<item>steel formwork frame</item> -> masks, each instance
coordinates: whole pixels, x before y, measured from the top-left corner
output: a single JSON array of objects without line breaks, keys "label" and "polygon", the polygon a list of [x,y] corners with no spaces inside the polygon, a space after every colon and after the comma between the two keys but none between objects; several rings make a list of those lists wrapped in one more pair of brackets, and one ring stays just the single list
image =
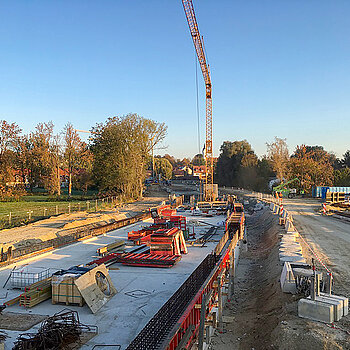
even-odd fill
[{"label": "steel formwork frame", "polygon": [[218,280],[219,276],[225,276],[229,274],[230,265],[232,262],[231,255],[233,254],[233,250],[237,243],[239,236],[237,231],[232,240],[228,245],[220,259],[205,282],[200,289],[174,327],[167,340],[168,344],[164,343],[159,349],[178,350],[178,346],[185,335],[187,330],[192,328],[193,330],[185,344],[181,344],[181,348],[189,349],[191,347],[198,337],[201,315],[201,309],[198,305],[202,305],[203,299],[209,296],[209,300],[206,301],[206,318],[215,306],[219,291],[219,289],[223,286],[218,284]]},{"label": "steel formwork frame", "polygon": [[[141,331],[127,348],[127,350],[150,350],[165,349],[169,350],[190,349],[199,336],[203,342],[204,326],[205,321],[217,303],[216,298],[222,304],[222,298],[223,277],[229,276],[228,294],[231,294],[232,270],[232,266],[234,263],[234,249],[240,237],[238,229],[230,242],[228,232],[224,236],[225,240],[220,251],[220,255],[214,253],[208,255],[184,283],[163,306]],[[219,326],[222,325],[219,318]],[[220,310],[218,313],[220,319]]]}]

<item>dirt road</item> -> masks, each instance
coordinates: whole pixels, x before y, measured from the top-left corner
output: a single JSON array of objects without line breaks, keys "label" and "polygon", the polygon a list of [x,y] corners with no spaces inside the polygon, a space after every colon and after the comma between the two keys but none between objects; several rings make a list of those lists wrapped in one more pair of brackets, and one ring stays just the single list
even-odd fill
[{"label": "dirt road", "polygon": [[295,226],[303,237],[317,252],[326,265],[334,274],[335,288],[335,292],[350,297],[350,223],[339,219],[334,218],[321,215],[319,212],[321,204],[319,201],[308,199],[286,199],[285,204],[286,208],[293,215]]}]

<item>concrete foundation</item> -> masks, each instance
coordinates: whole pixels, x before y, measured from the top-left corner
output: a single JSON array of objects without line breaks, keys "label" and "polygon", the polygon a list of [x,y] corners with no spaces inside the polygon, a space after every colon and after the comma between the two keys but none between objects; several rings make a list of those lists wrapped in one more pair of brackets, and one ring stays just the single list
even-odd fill
[{"label": "concrete foundation", "polygon": [[334,305],[322,302],[317,300],[305,299],[300,299],[298,303],[298,313],[299,317],[305,318],[317,321],[323,322],[330,323],[334,322]]},{"label": "concrete foundation", "polygon": [[326,297],[341,301],[342,302],[343,312],[343,316],[349,315],[348,314],[348,298],[346,297],[335,295],[333,294],[323,293],[321,291],[320,296],[325,297]]}]

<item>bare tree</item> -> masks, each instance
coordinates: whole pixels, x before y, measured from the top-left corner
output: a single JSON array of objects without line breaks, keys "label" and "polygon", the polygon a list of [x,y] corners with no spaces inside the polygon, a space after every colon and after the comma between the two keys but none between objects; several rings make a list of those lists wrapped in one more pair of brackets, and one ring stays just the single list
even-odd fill
[{"label": "bare tree", "polygon": [[287,170],[289,158],[289,153],[287,144],[286,139],[282,139],[275,136],[275,140],[272,144],[266,143],[267,147],[267,151],[268,157],[272,163],[273,169],[276,173],[278,179],[279,179],[282,183],[287,173]]}]

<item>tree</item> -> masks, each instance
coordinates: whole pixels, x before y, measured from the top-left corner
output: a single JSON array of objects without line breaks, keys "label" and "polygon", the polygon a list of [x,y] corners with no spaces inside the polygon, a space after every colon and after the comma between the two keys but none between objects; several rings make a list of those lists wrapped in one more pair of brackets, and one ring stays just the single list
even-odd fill
[{"label": "tree", "polygon": [[344,167],[346,167],[350,168],[350,150],[348,150],[344,153],[343,158],[341,162]]},{"label": "tree", "polygon": [[165,158],[155,158],[155,164],[156,174],[160,174],[161,175],[163,179],[168,180],[172,178],[172,173],[173,167],[169,161]]},{"label": "tree", "polygon": [[93,167],[93,155],[86,143],[82,142],[82,150],[80,158],[79,168],[76,173],[73,180],[74,184],[77,189],[82,190],[86,196],[88,189],[94,185],[93,172],[92,173]]},{"label": "tree", "polygon": [[283,182],[287,174],[287,169],[289,158],[288,145],[287,147],[286,139],[282,139],[275,136],[275,142],[270,144],[266,143],[267,147],[267,151],[268,157],[272,163],[273,169],[276,173],[277,178],[282,182]]},{"label": "tree", "polygon": [[350,168],[348,167],[346,167],[342,169],[335,170],[334,177],[334,185],[337,186],[350,186]]},{"label": "tree", "polygon": [[300,180],[300,184],[294,184],[296,185],[310,193],[312,186],[331,186],[333,183],[333,169],[331,163],[329,154],[318,146],[310,146],[302,145],[297,147],[293,155],[291,156],[289,164],[289,178],[291,179],[296,177]]},{"label": "tree", "polygon": [[11,182],[13,178],[14,162],[15,158],[14,153],[16,146],[17,141],[21,132],[21,130],[16,123],[9,123],[4,120],[0,120],[0,186],[6,187],[8,182]]},{"label": "tree", "polygon": [[93,173],[99,187],[103,191],[115,191],[127,197],[137,198],[142,196],[143,184],[145,177],[145,170],[147,163],[147,159],[156,145],[158,144],[165,138],[167,129],[164,123],[158,123],[152,120],[144,118],[135,114],[129,114],[125,116],[109,118],[105,123],[98,124],[93,128],[93,132],[91,138],[91,150],[94,156]]},{"label": "tree", "polygon": [[[220,148],[220,154],[217,162],[216,169],[215,177],[220,186],[240,186],[240,176],[239,172],[242,165],[242,160],[246,155],[250,154],[254,154],[250,144],[245,140],[240,141],[224,141]],[[245,159],[248,161],[249,157]]]},{"label": "tree", "polygon": [[198,166],[205,165],[205,159],[203,155],[203,154],[198,153],[200,154],[196,154],[193,158],[191,163],[193,164],[191,165]]},{"label": "tree", "polygon": [[64,159],[68,172],[69,179],[68,190],[68,196],[71,197],[72,191],[72,179],[73,175],[77,169],[81,160],[81,156],[83,148],[82,140],[81,139],[71,123],[67,123],[64,129],[63,135],[64,139]]},{"label": "tree", "polygon": [[39,187],[43,187],[51,193],[55,187],[56,180],[55,173],[52,162],[51,143],[53,136],[53,128],[54,126],[52,122],[40,123],[35,127],[35,131],[31,133],[28,140],[29,144],[28,159],[28,163],[27,161],[29,180],[31,189],[36,186]]}]

